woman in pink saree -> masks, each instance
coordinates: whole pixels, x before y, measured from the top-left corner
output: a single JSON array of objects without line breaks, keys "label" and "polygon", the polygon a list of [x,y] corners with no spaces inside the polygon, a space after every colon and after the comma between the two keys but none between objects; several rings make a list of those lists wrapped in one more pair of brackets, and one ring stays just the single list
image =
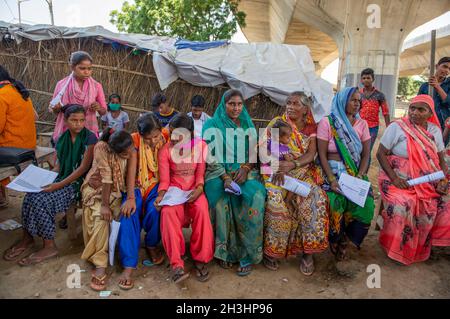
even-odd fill
[{"label": "woman in pink saree", "polygon": [[68,129],[65,124],[63,115],[60,111],[62,106],[68,104],[75,104],[82,105],[86,111],[86,118],[85,127],[92,132],[98,137],[99,127],[98,128],[97,111],[100,116],[106,114],[107,107],[103,89],[101,84],[92,78],[92,66],[93,58],[86,52],[82,51],[72,52],[70,59],[70,65],[72,70],[71,74],[57,83],[52,100],[50,104],[49,110],[57,115],[56,126],[52,138],[52,142],[56,145],[58,138]]},{"label": "woman in pink saree", "polygon": [[408,116],[393,122],[386,130],[381,138],[377,156],[382,169],[379,176],[379,184],[384,208],[382,212],[383,224],[379,239],[381,245],[389,258],[406,265],[427,260],[430,255],[432,246],[450,246],[450,201],[447,195],[448,187],[448,179],[444,178],[437,181],[420,184],[411,187],[406,181],[442,170],[446,175],[448,170],[445,162],[443,142],[440,125],[434,110],[434,101],[427,95],[419,95],[412,100],[409,107]]}]

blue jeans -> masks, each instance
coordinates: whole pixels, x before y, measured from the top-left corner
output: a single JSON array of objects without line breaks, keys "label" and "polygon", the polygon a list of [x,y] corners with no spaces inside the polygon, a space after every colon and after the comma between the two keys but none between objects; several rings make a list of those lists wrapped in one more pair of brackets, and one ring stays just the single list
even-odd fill
[{"label": "blue jeans", "polygon": [[372,149],[374,145],[378,134],[379,128],[379,126],[375,126],[377,127],[369,128],[369,130],[371,138],[371,144],[370,149],[372,152]]}]

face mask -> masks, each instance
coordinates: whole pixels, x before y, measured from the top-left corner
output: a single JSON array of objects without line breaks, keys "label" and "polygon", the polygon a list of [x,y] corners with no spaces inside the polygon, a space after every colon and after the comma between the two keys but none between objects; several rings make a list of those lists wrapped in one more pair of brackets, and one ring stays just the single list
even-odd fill
[{"label": "face mask", "polygon": [[116,104],[110,103],[109,106],[110,110],[113,111],[119,111],[121,107],[121,104]]}]

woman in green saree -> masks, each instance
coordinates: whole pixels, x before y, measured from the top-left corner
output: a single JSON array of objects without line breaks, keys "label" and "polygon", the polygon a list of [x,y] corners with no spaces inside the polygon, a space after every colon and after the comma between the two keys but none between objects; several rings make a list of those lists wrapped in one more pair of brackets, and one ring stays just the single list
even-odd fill
[{"label": "woman in green saree", "polygon": [[360,207],[343,196],[337,181],[343,172],[368,181],[367,172],[369,167],[370,149],[370,135],[367,122],[359,117],[360,95],[357,88],[344,88],[334,97],[330,116],[324,118],[320,121],[317,133],[319,157],[328,182],[324,187],[327,191],[330,204],[330,233],[329,240],[331,250],[339,261],[346,259],[346,247],[349,240],[359,248],[368,232],[374,211],[374,202],[372,190],[369,191],[364,207]]},{"label": "woman in green saree", "polygon": [[[244,276],[250,274],[253,265],[261,262],[263,254],[263,222],[266,191],[260,180],[260,175],[250,157],[257,158],[256,154],[249,154],[256,151],[257,136],[256,130],[243,103],[243,94],[237,90],[228,90],[223,96],[212,118],[206,122],[203,128],[203,137],[209,146],[209,156],[205,179],[205,190],[211,213],[211,220],[215,234],[215,256],[223,268],[231,268],[233,263],[239,263],[237,275]],[[238,183],[242,195],[235,195],[224,190],[231,187],[232,182]],[[216,154],[214,160],[211,156],[214,150]],[[247,137],[240,135],[245,132]],[[231,137],[230,133],[235,133]]]}]

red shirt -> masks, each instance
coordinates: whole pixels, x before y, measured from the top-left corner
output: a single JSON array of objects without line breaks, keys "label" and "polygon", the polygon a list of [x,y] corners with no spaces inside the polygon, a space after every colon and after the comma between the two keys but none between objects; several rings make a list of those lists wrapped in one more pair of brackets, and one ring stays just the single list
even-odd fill
[{"label": "red shirt", "polygon": [[373,91],[367,94],[365,93],[364,88],[360,88],[361,98],[361,105],[360,114],[361,118],[367,121],[369,128],[371,128],[379,126],[379,110],[381,106],[383,116],[390,114],[389,113],[389,108],[387,103],[384,94],[375,88],[373,88]]}]

